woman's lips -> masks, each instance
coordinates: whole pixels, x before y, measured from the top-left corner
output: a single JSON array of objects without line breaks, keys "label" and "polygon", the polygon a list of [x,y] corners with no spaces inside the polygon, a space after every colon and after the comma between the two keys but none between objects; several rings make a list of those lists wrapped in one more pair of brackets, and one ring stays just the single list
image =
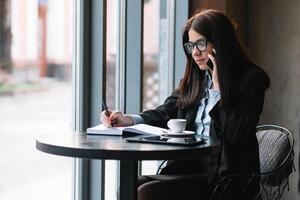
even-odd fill
[{"label": "woman's lips", "polygon": [[194,61],[197,63],[200,62],[205,62],[207,60],[205,59],[198,59]]}]

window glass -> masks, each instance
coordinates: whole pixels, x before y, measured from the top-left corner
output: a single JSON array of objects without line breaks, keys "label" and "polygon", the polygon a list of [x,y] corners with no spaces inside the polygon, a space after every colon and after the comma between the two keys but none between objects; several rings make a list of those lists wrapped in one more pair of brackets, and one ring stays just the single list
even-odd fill
[{"label": "window glass", "polygon": [[[143,43],[144,47],[143,52],[143,66],[144,70],[143,79],[143,110],[152,109],[163,103],[164,100],[170,93],[169,89],[170,87],[169,83],[172,78],[169,68],[170,64],[169,62],[171,54],[169,49],[169,45],[172,41],[170,27],[172,27],[170,18],[175,16],[170,16],[171,6],[173,1],[159,0],[144,0],[144,13],[143,34],[144,32]],[[158,166],[159,162],[155,161],[142,161],[142,174],[155,174]]]},{"label": "window glass", "polygon": [[109,0],[111,1],[107,1],[107,20],[106,25],[107,23],[106,45],[106,95],[107,103],[108,107],[114,109],[116,106],[115,102],[116,94],[116,61],[117,53],[116,55],[117,49],[117,16],[117,4],[116,0]]},{"label": "window glass", "polygon": [[61,0],[0,0],[0,7],[0,125],[1,129],[0,136],[0,155],[1,159],[0,170],[0,199],[28,199],[33,200],[46,199],[71,199],[72,174],[72,158],[53,156],[35,150],[35,139],[42,135],[50,135],[59,134],[71,131],[72,109],[72,85],[71,80],[72,69],[73,13],[73,0]]},{"label": "window glass", "polygon": [[[144,0],[144,16],[143,31],[144,35],[143,40],[143,66],[144,70],[143,79],[143,110],[152,109],[158,105],[159,101],[159,40],[159,0]],[[142,175],[149,174],[155,174],[156,169],[157,165],[157,161],[142,161]]]},{"label": "window glass", "polygon": [[159,104],[159,99],[159,50],[159,0],[144,0],[144,13],[143,34],[144,32],[143,43],[144,48],[143,53],[143,65],[144,69],[143,80],[144,81],[143,88],[143,110],[151,109]]},{"label": "window glass", "polygon": [[[117,13],[117,9],[118,4],[116,0],[108,0],[107,3],[107,12],[106,23],[107,27],[106,40],[106,101],[108,108],[112,109],[116,109],[116,71],[117,64],[116,66],[117,48],[117,20],[118,18]],[[107,160],[105,163],[105,199],[109,199],[112,200],[117,199],[117,161]]]}]

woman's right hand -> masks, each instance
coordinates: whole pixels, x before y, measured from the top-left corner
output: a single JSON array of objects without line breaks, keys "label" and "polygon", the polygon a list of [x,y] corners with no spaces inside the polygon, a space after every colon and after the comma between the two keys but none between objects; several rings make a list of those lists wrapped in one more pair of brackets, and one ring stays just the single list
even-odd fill
[{"label": "woman's right hand", "polygon": [[210,59],[213,64],[213,70],[211,70],[212,76],[213,85],[213,89],[218,90],[219,90],[219,81],[217,73],[218,75],[217,69],[218,71],[218,69],[214,55],[216,55],[216,51],[213,47],[212,49],[213,53],[212,54],[208,54],[209,59]]},{"label": "woman's right hand", "polygon": [[109,116],[106,115],[105,111],[103,111],[100,115],[101,120],[104,125],[108,127],[113,127],[118,126],[116,127],[126,126],[130,126],[134,124],[134,122],[131,116],[125,115],[120,111],[107,111],[109,112]]}]

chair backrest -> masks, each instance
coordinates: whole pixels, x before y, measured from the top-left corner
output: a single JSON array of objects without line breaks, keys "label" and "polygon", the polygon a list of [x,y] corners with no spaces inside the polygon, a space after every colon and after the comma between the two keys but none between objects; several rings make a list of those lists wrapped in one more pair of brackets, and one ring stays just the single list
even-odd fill
[{"label": "chair backrest", "polygon": [[264,185],[273,187],[278,186],[282,184],[287,183],[289,175],[293,170],[294,165],[293,160],[294,153],[293,148],[294,144],[294,140],[293,136],[290,131],[285,128],[279,126],[273,125],[263,125],[257,127],[257,133],[256,133],[259,145],[260,163],[261,177],[261,181]]},{"label": "chair backrest", "polygon": [[[259,145],[260,167],[260,174],[241,174],[237,175],[235,174],[226,176],[219,181],[213,191],[210,200],[214,200],[233,199],[233,198],[226,196],[228,191],[233,188],[236,190],[235,194],[239,197],[234,199],[249,199],[258,200],[265,199],[269,200],[274,199],[278,200],[282,195],[288,183],[288,178],[294,168],[294,153],[293,149],[294,145],[294,138],[290,131],[282,127],[274,125],[263,125],[257,127],[257,131],[256,134]],[[261,187],[257,194],[253,193],[251,183],[255,183],[259,178]],[[244,183],[241,182],[240,187],[237,187],[236,182],[237,181],[246,179],[248,180]]]}]

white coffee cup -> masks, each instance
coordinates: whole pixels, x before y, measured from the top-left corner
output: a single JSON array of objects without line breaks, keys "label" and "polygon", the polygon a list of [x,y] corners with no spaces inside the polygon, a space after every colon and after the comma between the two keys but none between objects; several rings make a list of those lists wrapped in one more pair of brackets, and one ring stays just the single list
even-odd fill
[{"label": "white coffee cup", "polygon": [[186,119],[170,119],[167,124],[168,127],[172,133],[181,133],[185,130],[186,124]]}]

